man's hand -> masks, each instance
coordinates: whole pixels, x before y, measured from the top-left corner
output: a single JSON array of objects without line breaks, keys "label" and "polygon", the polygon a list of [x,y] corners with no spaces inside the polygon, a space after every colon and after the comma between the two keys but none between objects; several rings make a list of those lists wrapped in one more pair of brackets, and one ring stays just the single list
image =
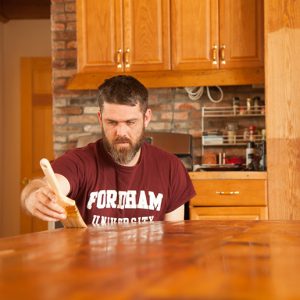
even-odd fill
[{"label": "man's hand", "polygon": [[44,180],[39,179],[35,179],[26,186],[22,192],[21,199],[24,208],[32,215],[42,220],[47,221],[57,221],[62,220],[66,218],[66,216],[64,208],[57,204],[55,195],[51,189],[47,185]]}]

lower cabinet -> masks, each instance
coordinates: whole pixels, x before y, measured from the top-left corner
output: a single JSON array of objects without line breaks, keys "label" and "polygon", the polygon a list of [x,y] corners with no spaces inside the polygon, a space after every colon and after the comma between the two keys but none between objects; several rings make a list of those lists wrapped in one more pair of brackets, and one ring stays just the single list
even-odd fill
[{"label": "lower cabinet", "polygon": [[223,174],[220,172],[191,172],[190,175],[196,192],[196,196],[190,200],[190,220],[268,220],[267,199],[267,184],[265,172],[232,172]]}]

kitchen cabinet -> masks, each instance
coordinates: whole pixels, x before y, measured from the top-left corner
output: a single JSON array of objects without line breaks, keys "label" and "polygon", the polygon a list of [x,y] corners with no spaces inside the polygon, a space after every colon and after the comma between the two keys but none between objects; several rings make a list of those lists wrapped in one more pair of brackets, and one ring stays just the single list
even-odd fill
[{"label": "kitchen cabinet", "polygon": [[105,1],[93,0],[77,0],[78,68],[78,72],[86,72],[91,71],[120,73],[134,71],[152,71],[165,70],[170,68],[170,25],[169,18],[170,12],[168,0],[109,0]]},{"label": "kitchen cabinet", "polygon": [[220,220],[231,219],[235,220],[240,219],[255,220],[259,219],[264,220],[268,218],[267,213],[267,189],[266,172],[191,172],[190,175],[197,195],[190,200],[190,219],[195,220]]},{"label": "kitchen cabinet", "polygon": [[225,69],[255,67],[263,66],[263,1],[259,0],[205,0],[201,1],[187,0],[172,0],[172,7],[171,19],[172,33],[172,69],[177,70],[206,69]]},{"label": "kitchen cabinet", "polygon": [[105,1],[91,0],[77,0],[76,4],[77,30],[77,72],[68,83],[68,90],[96,89],[105,79],[118,74],[128,74],[138,78],[147,88],[186,86],[233,85],[260,84],[264,82],[263,54],[263,42],[262,1],[258,0],[243,1],[217,0],[109,0]]}]

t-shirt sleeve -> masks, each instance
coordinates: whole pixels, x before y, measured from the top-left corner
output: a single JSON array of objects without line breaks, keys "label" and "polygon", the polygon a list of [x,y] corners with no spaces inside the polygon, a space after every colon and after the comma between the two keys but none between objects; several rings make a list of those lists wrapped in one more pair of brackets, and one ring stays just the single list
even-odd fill
[{"label": "t-shirt sleeve", "polygon": [[70,150],[55,160],[51,163],[54,173],[60,174],[67,178],[70,184],[70,191],[68,195],[71,198],[75,198],[78,194],[78,189],[81,185],[82,178],[81,174],[83,174],[83,165],[81,156],[77,154],[77,151],[71,150]]},{"label": "t-shirt sleeve", "polygon": [[196,194],[193,185],[189,176],[182,162],[177,158],[172,166],[171,176],[170,189],[170,197],[169,202],[166,213],[168,213],[176,209],[190,200]]}]

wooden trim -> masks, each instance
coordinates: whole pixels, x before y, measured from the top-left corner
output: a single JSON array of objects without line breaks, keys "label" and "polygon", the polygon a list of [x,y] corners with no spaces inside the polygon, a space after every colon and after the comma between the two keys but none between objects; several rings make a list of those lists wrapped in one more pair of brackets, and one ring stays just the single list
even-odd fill
[{"label": "wooden trim", "polygon": [[[147,88],[179,87],[188,86],[197,86],[234,85],[257,84],[264,84],[264,68],[251,68],[247,69],[216,70],[179,71],[144,72],[121,73],[123,74],[132,75],[142,82]],[[95,90],[106,79],[118,74],[115,73],[97,73],[96,69],[92,72],[84,72],[75,74],[71,79],[67,86],[67,89],[72,90]]]},{"label": "wooden trim", "polygon": [[189,174],[190,178],[195,180],[200,179],[198,180],[213,179],[250,179],[248,180],[257,179],[267,179],[267,172],[232,172],[228,171],[230,172],[189,172]]},{"label": "wooden trim", "polygon": [[259,206],[253,207],[194,207],[190,206],[190,219],[193,220],[268,220],[267,208]]},{"label": "wooden trim", "polygon": [[[26,169],[28,165],[32,164],[31,158],[30,147],[26,147],[32,142],[32,131],[28,129],[32,128],[32,105],[31,101],[32,89],[32,58],[21,58],[21,119],[21,180],[26,177],[28,178],[28,174],[30,174],[30,170]],[[20,221],[20,232],[22,233],[31,232],[32,223],[32,219],[28,217],[26,213],[21,210]],[[25,159],[29,164],[22,164]],[[24,187],[21,184],[20,188]]]}]

